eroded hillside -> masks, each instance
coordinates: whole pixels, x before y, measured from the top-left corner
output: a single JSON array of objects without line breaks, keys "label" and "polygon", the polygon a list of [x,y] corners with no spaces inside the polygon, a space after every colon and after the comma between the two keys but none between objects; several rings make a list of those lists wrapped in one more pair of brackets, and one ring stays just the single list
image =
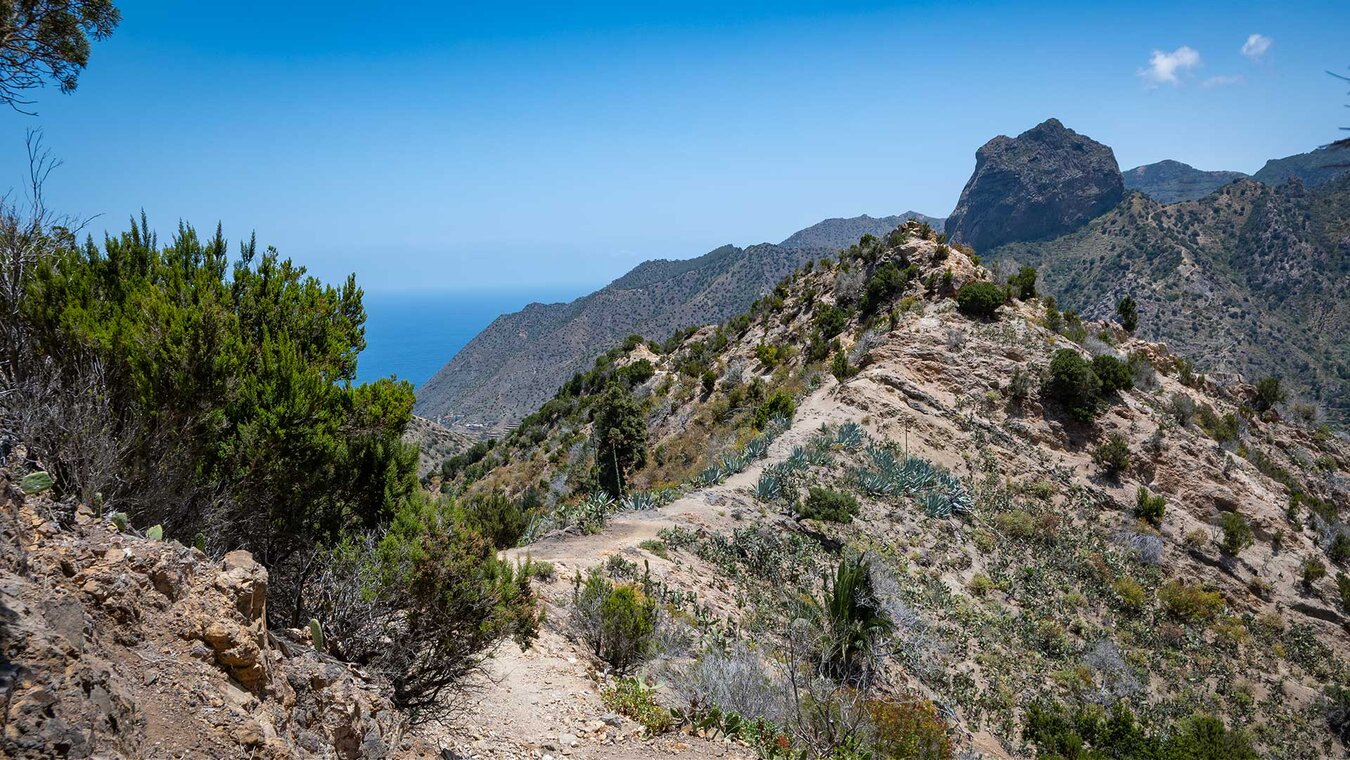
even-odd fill
[{"label": "eroded hillside", "polygon": [[[1266,405],[1252,385],[1199,378],[1168,347],[1135,339],[1112,323],[1085,323],[1066,331],[1037,298],[1000,299],[989,319],[965,315],[980,310],[962,287],[989,277],[969,256],[913,225],[796,272],[746,317],[678,336],[660,347],[634,342],[604,357],[498,446],[446,473],[445,491],[501,491],[524,498],[522,555],[551,563],[544,651],[507,655],[508,670],[461,738],[492,757],[558,746],[615,746],[640,739],[578,729],[607,708],[641,716],[659,737],[682,731],[736,738],[737,751],[771,757],[788,747],[818,751],[830,741],[800,695],[805,672],[813,702],[858,718],[856,741],[900,757],[1045,755],[1076,743],[1127,758],[1145,746],[1165,757],[1338,757],[1346,679],[1347,538],[1343,512],[1350,499],[1350,447],[1337,435]],[[802,658],[803,599],[828,593],[836,567],[851,555],[865,558],[874,605],[890,623],[867,682],[834,683]],[[656,686],[651,693],[616,679],[588,645],[577,600],[590,571],[609,584],[634,586],[659,609],[656,640],[636,671]],[[649,430],[649,456],[631,472],[624,500],[596,496],[595,431],[610,380],[630,386]],[[1089,414],[1075,413],[1050,371],[1066,353],[1094,365],[1116,390],[1096,391]],[[580,691],[574,709],[531,710],[541,691],[522,676],[543,672]],[[502,709],[532,715],[515,729],[489,723]],[[656,738],[663,751],[689,746]]]}]

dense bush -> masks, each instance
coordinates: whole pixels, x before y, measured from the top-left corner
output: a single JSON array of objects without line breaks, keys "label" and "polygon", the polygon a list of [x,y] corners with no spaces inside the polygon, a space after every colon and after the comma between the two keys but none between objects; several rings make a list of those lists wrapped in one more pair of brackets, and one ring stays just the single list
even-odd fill
[{"label": "dense bush", "polygon": [[796,410],[796,403],[791,394],[785,390],[781,389],[775,391],[763,402],[756,408],[753,417],[753,424],[755,428],[761,430],[772,420],[780,418],[791,419]]},{"label": "dense bush", "polygon": [[1008,283],[1015,297],[1021,300],[1026,300],[1036,297],[1037,293],[1036,283],[1038,274],[1036,268],[1031,266],[1023,266],[1017,273],[1009,278]]},{"label": "dense bush", "polygon": [[1255,389],[1255,395],[1252,406],[1259,411],[1265,411],[1272,408],[1277,404],[1287,401],[1287,394],[1283,388],[1282,382],[1279,377],[1267,377],[1257,382]]},{"label": "dense bush", "polygon": [[516,546],[524,533],[529,516],[520,501],[509,498],[499,491],[493,491],[488,493],[475,495],[467,499],[462,506],[462,512],[458,517],[463,525],[477,532],[492,543],[494,547],[500,549]]},{"label": "dense bush", "polygon": [[1145,487],[1141,486],[1137,489],[1135,515],[1156,527],[1160,526],[1165,514],[1166,498],[1160,495],[1151,495]]},{"label": "dense bush", "polygon": [[1135,301],[1132,297],[1127,295],[1117,305],[1117,314],[1119,318],[1121,326],[1129,333],[1134,333],[1138,325],[1138,318],[1137,305]]},{"label": "dense bush", "polygon": [[1061,404],[1075,418],[1088,422],[1096,415],[1101,387],[1101,383],[1089,362],[1072,349],[1059,349],[1053,355],[1043,390],[1045,395]]},{"label": "dense bush", "polygon": [[309,580],[306,590],[308,606],[323,623],[330,652],[352,662],[361,663],[390,681],[395,703],[408,711],[414,722],[439,719],[455,709],[457,701],[499,642],[509,638],[527,648],[538,633],[539,613],[530,584],[530,565],[514,566],[498,559],[492,542],[458,522],[458,507],[452,502],[419,495],[405,502],[386,531],[347,540],[325,555],[322,571]]},{"label": "dense bush", "polygon": [[1092,453],[1093,462],[1107,475],[1111,477],[1117,477],[1129,469],[1131,460],[1130,451],[1126,440],[1120,433],[1112,433],[1107,440],[1095,448]]},{"label": "dense bush", "polygon": [[1222,532],[1221,548],[1226,555],[1235,556],[1253,543],[1253,532],[1247,520],[1241,515],[1235,512],[1224,512],[1220,518],[1220,525]]},{"label": "dense bush", "polygon": [[902,292],[914,275],[915,270],[912,266],[902,270],[893,262],[889,261],[879,266],[867,282],[861,310],[866,316],[874,313]]},{"label": "dense bush", "polygon": [[650,360],[643,358],[629,364],[619,369],[616,374],[624,380],[630,387],[640,385],[655,375],[655,368]]},{"label": "dense bush", "polygon": [[962,313],[974,318],[987,319],[993,317],[998,309],[1006,300],[1006,293],[1003,288],[988,282],[980,281],[966,284],[960,288],[957,294],[957,304]]},{"label": "dense bush", "polygon": [[1216,592],[1207,591],[1197,586],[1190,585],[1180,579],[1170,581],[1159,590],[1158,596],[1168,614],[1184,622],[1204,622],[1213,618],[1222,610],[1224,603],[1222,596]]},{"label": "dense bush", "polygon": [[579,573],[574,582],[574,599],[573,626],[596,657],[609,664],[616,673],[625,674],[651,654],[659,612],[656,603],[634,584],[613,584],[602,575],[597,567],[583,579]]},{"label": "dense bush", "polygon": [[600,400],[596,413],[594,429],[596,471],[600,487],[616,499],[627,492],[628,476],[632,471],[645,465],[647,458],[647,418],[640,405],[626,386],[615,383],[609,386]]},{"label": "dense bush", "polygon": [[1043,760],[1208,760],[1254,760],[1258,757],[1246,732],[1239,729],[1229,729],[1217,718],[1199,714],[1173,724],[1168,730],[1150,734],[1138,722],[1124,702],[1116,702],[1108,710],[1096,705],[1084,705],[1071,714],[1060,704],[1038,699],[1028,708],[1022,735],[1038,749],[1037,757]]},{"label": "dense bush", "polygon": [[886,760],[950,760],[955,754],[948,730],[931,701],[919,699],[905,701],[871,700],[865,706],[875,735],[873,746],[879,758]]},{"label": "dense bush", "polygon": [[1104,395],[1123,390],[1127,390],[1133,387],[1133,372],[1127,364],[1110,355],[1098,355],[1092,359],[1092,369],[1100,381],[1100,393]]},{"label": "dense bush", "polygon": [[890,632],[894,625],[877,602],[871,579],[869,564],[859,553],[848,551],[839,559],[833,579],[828,579],[821,598],[808,598],[802,611],[805,619],[811,621],[818,635],[819,661],[824,674],[835,680],[847,682],[860,675],[866,659],[881,636]]},{"label": "dense bush", "polygon": [[[260,254],[251,240],[231,266],[222,233],[203,241],[191,227],[181,226],[168,246],[161,246],[143,220],[102,245],[64,246],[37,262],[23,285],[17,325],[22,339],[3,348],[21,361],[5,362],[20,410],[30,422],[38,412],[75,426],[86,399],[98,399],[99,433],[117,454],[95,470],[60,440],[38,434],[29,441],[57,478],[58,488],[89,500],[96,493],[141,524],[162,524],[168,535],[191,536],[202,532],[210,545],[249,549],[271,570],[274,588],[293,593],[299,571],[299,557],[352,531],[380,526],[417,490],[416,449],[400,440],[412,414],[413,392],[407,382],[354,383],[358,352],[364,347],[362,294],[351,277],[340,287],[327,287],[272,249]],[[97,367],[97,387],[67,385]],[[54,387],[40,382],[42,372],[60,381]],[[40,387],[53,392],[27,396],[23,390]]]},{"label": "dense bush", "polygon": [[800,509],[801,516],[805,518],[839,523],[850,523],[860,510],[857,498],[848,493],[821,487],[811,487]]},{"label": "dense bush", "polygon": [[821,335],[827,340],[836,336],[843,330],[847,322],[848,314],[845,310],[835,305],[827,305],[820,308],[815,315],[814,322]]}]

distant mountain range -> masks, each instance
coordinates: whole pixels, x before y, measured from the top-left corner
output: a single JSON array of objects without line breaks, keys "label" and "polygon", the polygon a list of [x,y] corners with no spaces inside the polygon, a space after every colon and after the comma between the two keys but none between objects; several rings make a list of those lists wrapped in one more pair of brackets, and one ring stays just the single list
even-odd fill
[{"label": "distant mountain range", "polygon": [[1124,173],[1124,189],[1138,191],[1163,204],[1167,204],[1199,199],[1210,194],[1224,186],[1249,176],[1237,171],[1207,171],[1197,169],[1187,164],[1172,160],[1164,160],[1159,162],[1137,167]]},{"label": "distant mountain range", "polygon": [[463,431],[490,432],[510,426],[548,400],[567,379],[590,366],[594,357],[619,344],[629,334],[662,341],[678,328],[722,321],[743,312],[787,274],[808,260],[829,255],[858,241],[864,234],[883,236],[908,219],[919,219],[941,230],[944,220],[909,211],[896,216],[828,219],[791,235],[780,244],[761,244],[742,248],[727,244],[694,259],[646,261],[598,291],[569,303],[531,304],[521,311],[502,315],[463,348],[417,392],[416,413]]}]

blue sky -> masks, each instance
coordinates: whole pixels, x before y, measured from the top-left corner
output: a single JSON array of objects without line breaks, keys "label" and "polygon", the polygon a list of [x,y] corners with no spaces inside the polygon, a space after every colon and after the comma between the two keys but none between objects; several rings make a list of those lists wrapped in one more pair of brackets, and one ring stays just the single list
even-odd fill
[{"label": "blue sky", "polygon": [[118,230],[141,208],[165,232],[181,219],[243,239],[251,231],[330,280],[354,270],[368,290],[487,289],[600,285],[643,259],[692,257],[724,243],[775,241],[824,217],[918,211],[941,216],[951,211],[982,143],[998,133],[1015,134],[1050,116],[1113,147],[1123,168],[1171,157],[1203,168],[1254,171],[1268,158],[1308,150],[1333,138],[1346,119],[1344,86],[1323,72],[1350,66],[1350,3],[1050,3],[829,2],[531,3],[158,2],[123,0],[123,26],[95,52],[76,94],[38,93],[38,116],[0,115],[0,177],[20,186],[24,129],[38,125],[65,164],[50,181],[49,198],[65,212],[96,218],[91,231]]}]

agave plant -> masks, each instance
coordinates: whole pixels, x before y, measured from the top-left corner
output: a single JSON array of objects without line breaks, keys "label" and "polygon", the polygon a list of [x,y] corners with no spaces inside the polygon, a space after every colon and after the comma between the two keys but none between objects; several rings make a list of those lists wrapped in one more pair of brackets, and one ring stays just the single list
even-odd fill
[{"label": "agave plant", "polygon": [[848,422],[840,426],[835,435],[835,443],[840,446],[848,450],[852,451],[856,450],[862,446],[864,441],[864,431],[858,423],[854,422]]},{"label": "agave plant", "polygon": [[751,439],[745,446],[743,450],[744,456],[750,461],[760,459],[766,456],[771,440],[767,434],[761,434]]},{"label": "agave plant", "polygon": [[623,502],[623,510],[628,511],[645,511],[654,509],[658,506],[656,497],[650,492],[640,491],[631,493]]},{"label": "agave plant", "polygon": [[803,446],[798,446],[793,449],[782,463],[782,467],[787,471],[795,473],[803,471],[808,467],[808,455],[806,450]]},{"label": "agave plant", "polygon": [[713,465],[701,471],[697,478],[697,483],[701,486],[710,486],[719,483],[729,475],[720,465]]},{"label": "agave plant", "polygon": [[832,461],[832,453],[828,441],[820,442],[814,439],[809,445],[806,452],[808,462],[814,466],[828,466]]},{"label": "agave plant", "polygon": [[761,474],[755,486],[754,495],[763,502],[772,502],[781,498],[784,492],[784,484],[781,476],[774,468],[766,468]]},{"label": "agave plant", "polygon": [[895,494],[893,482],[882,473],[863,470],[858,470],[855,475],[859,487],[866,493],[872,496],[886,496]]}]

